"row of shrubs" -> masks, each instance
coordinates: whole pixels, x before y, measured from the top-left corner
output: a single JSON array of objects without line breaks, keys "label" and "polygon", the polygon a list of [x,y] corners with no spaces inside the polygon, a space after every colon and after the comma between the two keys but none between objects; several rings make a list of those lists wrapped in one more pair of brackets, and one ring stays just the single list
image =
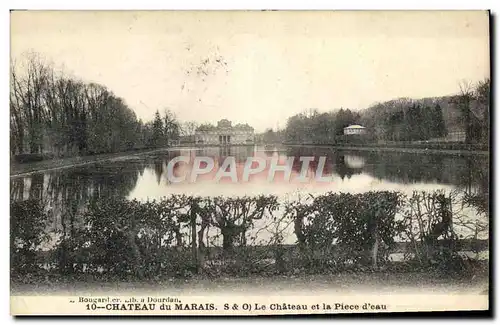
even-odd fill
[{"label": "row of shrubs", "polygon": [[[195,273],[245,275],[252,273],[336,272],[348,269],[373,270],[390,267],[389,255],[400,241],[406,243],[405,261],[420,268],[439,267],[447,273],[456,263],[458,270],[465,265],[459,254],[459,236],[455,231],[458,221],[465,222],[452,208],[454,198],[442,192],[416,192],[410,197],[397,192],[380,191],[359,194],[329,193],[280,203],[276,196],[236,197],[199,197],[176,195],[157,201],[142,202],[115,198],[92,200],[83,211],[74,210],[61,215],[62,229],[58,230],[57,245],[43,252],[43,244],[53,238],[47,231],[47,224],[51,216],[42,202],[32,200],[11,202],[11,274],[21,279],[28,274],[47,271],[59,274],[97,274],[107,276],[149,278],[183,276]],[[296,236],[296,245],[285,245],[283,241],[287,231]],[[487,229],[487,217],[482,224],[474,223],[476,230]],[[266,241],[258,240],[260,231],[268,233]]]},{"label": "row of shrubs", "polygon": [[317,145],[317,144],[334,146],[339,145],[343,146],[360,147],[387,148],[423,149],[442,150],[480,151],[489,151],[489,147],[488,144],[477,143],[469,144],[462,142],[416,142],[404,141],[380,143],[372,139],[361,136],[347,136],[344,138],[337,138],[334,142],[314,143],[309,143],[312,145]]}]

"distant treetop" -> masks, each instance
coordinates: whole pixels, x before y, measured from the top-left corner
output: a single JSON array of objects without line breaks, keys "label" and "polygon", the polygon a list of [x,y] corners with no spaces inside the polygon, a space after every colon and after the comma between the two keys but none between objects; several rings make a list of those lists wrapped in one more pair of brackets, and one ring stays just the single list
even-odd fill
[{"label": "distant treetop", "polygon": [[204,123],[206,124],[202,124],[195,130],[200,131],[209,131],[217,129],[215,126],[209,123]]},{"label": "distant treetop", "polygon": [[232,129],[239,130],[254,131],[254,128],[249,125],[246,122],[245,124],[239,123],[234,126],[232,126],[232,122],[226,119],[222,119],[217,123],[217,127],[212,124],[208,123],[201,124],[196,130],[197,131],[211,131],[219,129]]},{"label": "distant treetop", "polygon": [[223,119],[219,121],[217,125],[218,128],[231,128],[232,126],[232,122],[226,119]]},{"label": "distant treetop", "polygon": [[239,123],[234,126],[234,129],[244,130],[248,130],[252,131],[255,129],[246,123],[244,124]]}]

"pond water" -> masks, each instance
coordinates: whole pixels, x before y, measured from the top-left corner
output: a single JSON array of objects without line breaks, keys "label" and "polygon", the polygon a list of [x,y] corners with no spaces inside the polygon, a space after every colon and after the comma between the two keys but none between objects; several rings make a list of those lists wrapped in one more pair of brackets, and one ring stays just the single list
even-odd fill
[{"label": "pond water", "polygon": [[[157,199],[174,194],[182,194],[206,196],[235,196],[273,194],[284,200],[308,193],[343,192],[358,193],[375,190],[401,191],[410,194],[414,191],[428,191],[441,190],[483,194],[488,193],[489,179],[489,157],[472,155],[462,156],[457,155],[339,150],[323,147],[246,146],[231,147],[177,148],[146,154],[123,157],[106,162],[33,174],[19,177],[11,177],[11,200],[40,199],[47,203],[53,216],[47,227],[57,229],[61,227],[61,217],[67,209],[81,209],[94,197],[118,196],[123,198],[144,200]],[[172,183],[167,172],[169,160],[179,156],[194,157],[204,156],[213,158],[215,166],[211,173],[199,176],[196,182]],[[268,181],[268,167],[245,182],[241,176],[247,157],[260,157],[269,164],[272,159],[278,159],[281,165],[288,156],[294,158],[290,180],[286,182],[283,172],[278,172],[272,182]],[[234,182],[227,178],[216,181],[214,175],[226,157],[235,157],[238,180]],[[298,161],[301,156],[315,157],[305,172],[306,181],[297,181],[303,165]],[[330,178],[327,182],[316,181],[318,157],[327,157],[321,174]],[[190,172],[187,164],[177,164],[173,171],[177,175]],[[290,228],[285,243],[293,243],[295,239]],[[474,212],[467,212],[472,219]],[[55,235],[52,242],[58,241]]]}]

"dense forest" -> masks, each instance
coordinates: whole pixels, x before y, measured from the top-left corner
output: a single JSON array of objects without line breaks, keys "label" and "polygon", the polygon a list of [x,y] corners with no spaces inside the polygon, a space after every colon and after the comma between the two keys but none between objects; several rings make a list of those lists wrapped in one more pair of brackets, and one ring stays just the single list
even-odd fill
[{"label": "dense forest", "polygon": [[343,128],[349,126],[349,125],[358,123],[361,117],[359,113],[346,109],[342,109],[325,113],[320,113],[315,109],[313,109],[293,116],[288,119],[284,135],[287,142],[295,142],[302,143],[306,142],[319,143],[333,143],[338,137],[343,135]]},{"label": "dense forest", "polygon": [[69,156],[116,152],[146,148],[153,148],[168,145],[170,140],[179,138],[179,125],[173,113],[165,109],[163,116],[157,111],[152,121],[146,123],[136,117],[135,113],[129,108],[123,99],[117,96],[104,86],[94,83],[87,83],[59,72],[50,64],[46,62],[37,54],[29,53],[21,63],[11,65],[10,92],[10,146],[12,155],[22,155],[29,154],[36,155]]},{"label": "dense forest", "polygon": [[490,117],[490,80],[486,79],[474,85],[464,82],[460,84],[460,91],[457,95],[441,97],[417,99],[402,98],[375,104],[358,112],[343,108],[320,114],[317,110],[310,110],[293,116],[288,119],[283,138],[284,142],[295,143],[334,143],[338,141],[344,141],[343,128],[353,124],[360,124],[366,127],[367,133],[365,140],[370,141],[416,141],[445,139],[451,133],[464,133],[463,142],[488,144],[489,139]]}]

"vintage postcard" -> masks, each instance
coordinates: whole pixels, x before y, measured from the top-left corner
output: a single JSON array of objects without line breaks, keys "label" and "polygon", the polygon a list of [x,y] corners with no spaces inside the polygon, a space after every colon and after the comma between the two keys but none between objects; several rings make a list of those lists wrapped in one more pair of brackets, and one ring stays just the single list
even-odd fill
[{"label": "vintage postcard", "polygon": [[259,315],[360,314],[453,311],[487,314],[490,308],[490,12],[482,11],[38,11],[11,11],[10,92],[10,289],[11,315]]}]

